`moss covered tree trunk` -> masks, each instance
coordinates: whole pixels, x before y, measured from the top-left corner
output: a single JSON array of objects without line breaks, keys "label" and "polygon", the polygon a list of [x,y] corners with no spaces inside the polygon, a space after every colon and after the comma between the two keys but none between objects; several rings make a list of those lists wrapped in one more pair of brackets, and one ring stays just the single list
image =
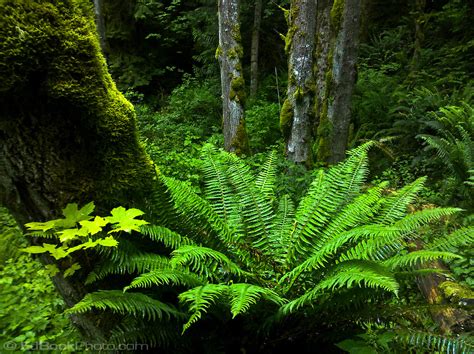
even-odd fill
[{"label": "moss covered tree trunk", "polygon": [[313,109],[314,95],[313,57],[316,23],[316,0],[292,0],[290,9],[286,15],[289,29],[285,39],[286,43],[285,49],[288,55],[288,81],[287,96],[282,108],[280,122],[286,141],[286,152],[288,159],[294,162],[311,165],[312,159],[312,134],[314,113]]},{"label": "moss covered tree trunk", "polygon": [[[317,71],[318,82],[317,123],[317,152],[318,160],[330,163],[336,163],[345,159],[351,115],[351,100],[356,78],[356,69],[358,42],[360,28],[361,0],[335,0],[335,1],[321,1],[323,21],[318,28],[318,46],[316,62],[318,66]],[[329,43],[328,49],[325,43]]]},{"label": "moss covered tree trunk", "polygon": [[[108,72],[99,45],[92,5],[88,0],[36,0],[3,0],[0,12],[0,129],[1,152],[0,157],[0,202],[10,210],[20,224],[34,220],[46,220],[57,216],[62,208],[69,202],[82,203],[93,199],[101,212],[119,204],[144,206],[146,195],[150,192],[155,174],[153,166],[138,142],[133,107],[117,90]],[[110,325],[105,318],[76,316],[72,319],[89,340],[99,342],[103,340]],[[86,291],[81,276],[65,279],[58,275],[53,280],[68,306],[80,300]],[[83,268],[83,277],[91,269]]]},{"label": "moss covered tree trunk", "polygon": [[219,45],[216,55],[219,60],[222,92],[223,108],[223,124],[224,146],[227,151],[234,152],[239,155],[248,152],[248,140],[245,126],[244,113],[245,85],[242,71],[241,58],[243,54],[241,43],[239,11],[239,0],[218,0]]},{"label": "moss covered tree trunk", "polygon": [[251,63],[250,86],[250,94],[253,98],[256,95],[258,87],[258,80],[259,74],[258,70],[259,52],[260,31],[262,12],[262,0],[256,0],[254,8],[254,22],[252,31],[251,52]]}]

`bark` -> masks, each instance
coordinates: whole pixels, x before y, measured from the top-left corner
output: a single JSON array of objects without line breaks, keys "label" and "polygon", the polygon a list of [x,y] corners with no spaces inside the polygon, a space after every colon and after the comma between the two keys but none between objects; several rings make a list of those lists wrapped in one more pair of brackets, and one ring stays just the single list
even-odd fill
[{"label": "bark", "polygon": [[[105,61],[100,51],[92,9],[87,0],[58,1],[40,2],[9,0],[4,2],[0,14],[0,139],[0,202],[10,210],[20,225],[30,221],[40,221],[57,217],[61,210],[69,202],[83,203],[94,199],[99,212],[110,211],[111,207],[121,205],[143,206],[150,191],[155,174],[153,166],[138,143],[133,108],[118,91],[107,71]],[[75,323],[90,342],[103,342],[113,321],[104,317],[73,316]],[[53,282],[69,307],[81,299],[87,290],[81,277],[63,278],[57,275]],[[42,258],[48,264],[52,259]],[[84,276],[88,269],[84,264]]]},{"label": "bark", "polygon": [[243,54],[241,43],[239,12],[239,0],[218,0],[219,45],[216,55],[219,61],[220,67],[223,107],[223,124],[224,146],[227,151],[234,152],[238,155],[248,152],[248,140],[245,125],[244,114],[245,84],[242,71],[241,58]]},{"label": "bark", "polygon": [[[472,317],[467,310],[460,307],[449,306],[450,302],[445,290],[443,292],[443,286],[453,284],[457,287],[461,287],[458,284],[451,282],[445,274],[449,271],[445,265],[439,261],[433,261],[428,264],[423,265],[425,268],[438,269],[444,273],[444,274],[438,274],[434,273],[417,278],[417,284],[420,291],[428,304],[435,305],[430,310],[431,316],[433,320],[439,327],[442,333],[449,334],[472,330]],[[424,247],[418,240],[416,249],[420,250]],[[468,302],[472,299],[456,299]]]},{"label": "bark", "polygon": [[254,10],[254,21],[252,33],[251,52],[251,71],[250,75],[251,77],[250,90],[250,94],[252,98],[256,95],[258,87],[258,75],[259,51],[260,31],[262,12],[262,0],[256,0]]},{"label": "bark", "polygon": [[421,52],[422,45],[424,40],[424,33],[425,13],[424,13],[426,5],[426,0],[416,0],[415,7],[415,35],[413,55],[411,63],[411,71],[412,73],[418,70]]},{"label": "bark", "polygon": [[312,133],[314,113],[313,109],[314,95],[313,57],[316,23],[316,0],[293,0],[287,16],[289,30],[285,39],[288,58],[288,80],[287,97],[283,105],[280,120],[281,126],[286,139],[286,153],[289,160],[298,163],[303,163],[310,167],[312,160]]},{"label": "bark", "polygon": [[101,49],[104,54],[106,47],[106,40],[105,21],[103,13],[103,0],[94,0],[94,6],[96,22],[97,29],[99,36],[99,40]]},{"label": "bark", "polygon": [[[324,83],[318,83],[318,142],[317,146],[318,152],[318,160],[327,162],[331,164],[341,161],[345,158],[351,115],[351,100],[356,78],[356,69],[358,41],[360,26],[361,0],[337,0],[325,2],[326,8],[322,10],[325,22],[319,27],[318,42],[323,49],[317,52],[316,63],[326,63],[324,68],[318,68],[318,82],[324,74]],[[324,48],[324,41],[329,41],[329,49]],[[328,27],[327,20],[328,12],[330,18]]]}]

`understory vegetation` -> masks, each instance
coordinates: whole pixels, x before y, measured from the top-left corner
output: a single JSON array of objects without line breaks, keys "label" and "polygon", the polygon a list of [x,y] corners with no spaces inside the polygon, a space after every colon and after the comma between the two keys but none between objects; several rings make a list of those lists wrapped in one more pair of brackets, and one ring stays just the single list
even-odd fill
[{"label": "understory vegetation", "polygon": [[[106,86],[122,92],[128,116],[102,135],[100,126],[81,126],[71,151],[86,151],[87,162],[97,145],[109,141],[107,167],[99,166],[102,177],[117,160],[133,161],[136,173],[144,160],[151,182],[137,197],[134,189],[123,193],[131,199],[119,206],[112,195],[110,204],[91,199],[89,178],[75,188],[78,197],[53,212],[48,210],[35,220],[17,216],[18,210],[0,207],[0,349],[32,352],[41,343],[64,345],[90,340],[77,325],[84,317],[104,331],[98,341],[116,346],[134,343],[147,344],[147,349],[165,353],[277,353],[282,351],[372,353],[474,353],[474,34],[472,1],[366,1],[362,13],[357,59],[357,75],[351,95],[346,157],[335,164],[317,157],[323,115],[311,119],[310,163],[289,160],[288,134],[281,122],[288,86],[295,84],[286,59],[294,29],[290,24],[296,1],[264,1],[259,25],[260,45],[256,93],[250,92],[251,59],[255,1],[240,1],[240,29],[231,31],[242,44],[228,56],[238,60],[245,84],[231,87],[245,119],[236,133],[249,149],[225,151],[222,81],[217,60],[221,54],[216,1],[102,1],[104,35],[93,37],[96,50],[102,37],[100,62],[113,76]],[[126,134],[141,149],[136,160],[116,136],[134,125],[131,104],[135,110],[137,131]],[[62,298],[56,290],[71,279],[82,285],[75,299]],[[296,90],[295,103],[305,102],[302,95],[315,94],[321,83],[310,80]],[[120,171],[98,185],[112,189],[136,175]],[[31,91],[45,89],[39,82],[47,73],[30,74]],[[56,156],[40,149],[44,164],[56,164]],[[63,175],[69,178],[89,164],[82,162]],[[63,4],[79,4],[92,14],[92,4],[71,0]],[[18,181],[18,201],[30,190]],[[328,102],[320,108],[314,99],[310,111],[328,111]],[[0,140],[10,124],[0,120]],[[48,202],[35,204],[48,209],[57,199],[45,198]],[[50,11],[59,2],[43,0]],[[25,162],[22,173],[34,175]],[[331,10],[331,28],[337,27]],[[113,153],[114,144],[124,149]],[[333,102],[336,90],[326,99]],[[107,106],[107,116],[115,108]],[[134,186],[142,182],[131,178]]]}]

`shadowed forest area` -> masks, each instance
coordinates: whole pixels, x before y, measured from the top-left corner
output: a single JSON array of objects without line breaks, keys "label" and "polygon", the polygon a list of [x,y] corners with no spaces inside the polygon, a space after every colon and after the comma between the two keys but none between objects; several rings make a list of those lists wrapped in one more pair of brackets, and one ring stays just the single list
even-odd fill
[{"label": "shadowed forest area", "polygon": [[0,0],[0,352],[32,352],[283,353],[474,353],[474,25],[474,0]]}]

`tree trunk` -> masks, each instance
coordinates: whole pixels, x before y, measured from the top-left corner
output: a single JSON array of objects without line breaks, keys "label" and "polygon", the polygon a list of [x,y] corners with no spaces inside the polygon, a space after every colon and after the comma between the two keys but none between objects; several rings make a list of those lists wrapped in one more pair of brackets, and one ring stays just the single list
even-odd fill
[{"label": "tree trunk", "polygon": [[303,163],[310,167],[312,160],[312,141],[314,89],[313,60],[313,55],[315,39],[316,19],[316,0],[293,0],[289,11],[286,15],[289,29],[285,39],[285,49],[288,55],[288,80],[287,97],[283,105],[280,118],[280,124],[286,140],[286,153],[289,160],[298,163]]},{"label": "tree trunk", "polygon": [[[154,167],[137,141],[134,110],[131,104],[120,94],[107,71],[106,64],[100,50],[91,4],[86,0],[38,2],[8,0],[3,2],[0,14],[0,137],[1,144],[0,165],[0,202],[10,210],[20,225],[30,221],[48,220],[57,216],[68,202],[82,203],[94,200],[100,212],[109,211],[111,207],[119,205],[135,205],[142,207],[150,193],[155,175]],[[105,318],[83,315],[72,318],[89,341],[102,343],[111,325]],[[69,307],[85,295],[84,279],[80,277],[64,278],[57,276],[53,282]],[[43,257],[44,262],[52,261]]]},{"label": "tree trunk", "polygon": [[103,0],[94,0],[94,4],[96,23],[97,29],[99,36],[99,41],[102,52],[103,53],[105,53],[106,45],[106,41],[105,22],[103,12]]},{"label": "tree trunk", "polygon": [[[333,0],[325,2],[325,7],[322,11],[324,19],[318,30],[318,44],[323,50],[317,51],[317,58],[316,62],[324,68],[318,68],[318,81],[323,79],[324,83],[318,83],[318,93],[317,116],[318,128],[317,155],[319,161],[325,161],[332,164],[341,161],[345,158],[351,114],[351,99],[356,77],[356,69],[358,42],[358,37],[360,26],[361,0]],[[329,43],[329,49],[325,48],[324,40]]]},{"label": "tree trunk", "polygon": [[413,54],[411,64],[411,74],[417,71],[419,67],[419,63],[420,59],[422,44],[424,40],[424,25],[426,18],[425,14],[426,0],[416,0],[415,5],[415,20],[414,18],[415,26],[415,36]]},{"label": "tree trunk", "polygon": [[251,70],[250,77],[251,75],[250,92],[250,96],[255,97],[257,92],[258,86],[258,72],[259,50],[260,28],[261,24],[262,10],[262,0],[255,0],[254,17],[254,21],[252,33],[251,52]]},{"label": "tree trunk", "polygon": [[227,151],[234,152],[238,155],[248,152],[248,140],[245,126],[244,113],[245,87],[242,70],[241,59],[243,52],[241,42],[239,12],[239,0],[218,0],[219,45],[216,55],[219,61],[220,67],[223,105],[223,124],[224,146]]}]

